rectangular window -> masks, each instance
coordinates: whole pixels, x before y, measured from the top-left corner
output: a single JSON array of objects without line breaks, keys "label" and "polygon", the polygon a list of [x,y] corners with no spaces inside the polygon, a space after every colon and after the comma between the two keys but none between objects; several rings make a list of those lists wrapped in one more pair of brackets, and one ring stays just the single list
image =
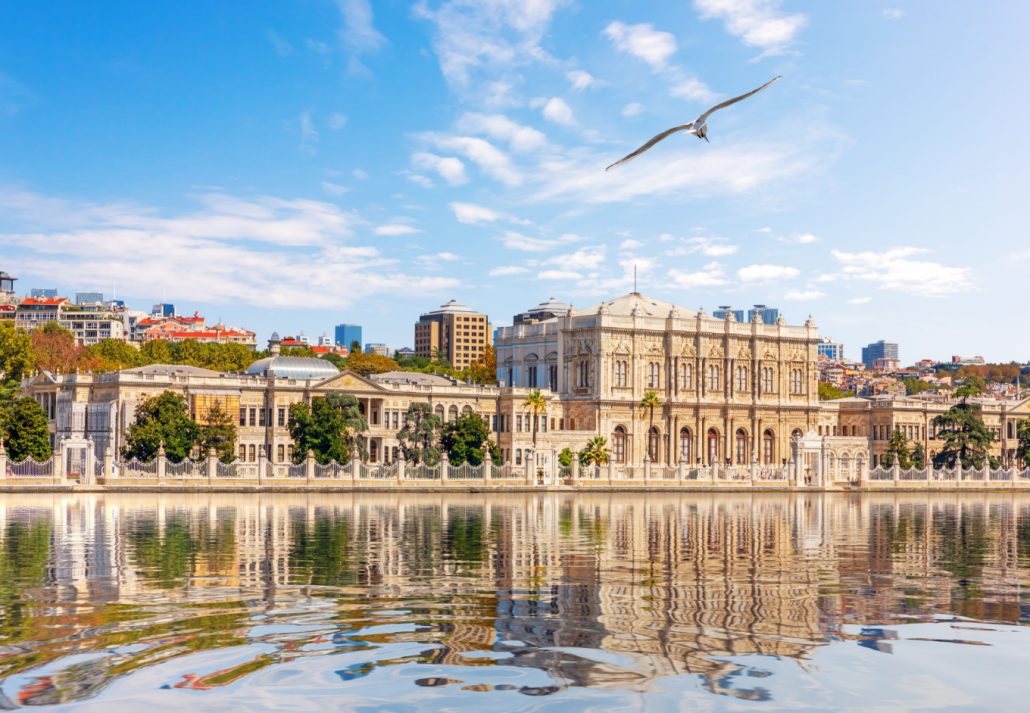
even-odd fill
[{"label": "rectangular window", "polygon": [[281,463],[285,461],[285,445],[280,443],[277,447],[277,461]]},{"label": "rectangular window", "polygon": [[239,426],[246,426],[247,422],[247,409],[241,406],[239,416]]},{"label": "rectangular window", "polygon": [[256,426],[257,409],[252,406],[249,410],[249,426]]},{"label": "rectangular window", "polygon": [[266,424],[266,409],[262,407],[259,411],[259,426],[264,427]]},{"label": "rectangular window", "polygon": [[523,428],[523,416],[519,413],[516,417],[516,432],[522,432]]},{"label": "rectangular window", "polygon": [[278,409],[277,425],[280,427],[286,427],[286,410],[283,406]]}]

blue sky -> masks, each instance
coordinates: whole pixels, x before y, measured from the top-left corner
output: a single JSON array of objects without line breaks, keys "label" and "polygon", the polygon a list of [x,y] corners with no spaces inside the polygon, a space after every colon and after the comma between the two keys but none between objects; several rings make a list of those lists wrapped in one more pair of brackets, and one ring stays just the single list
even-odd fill
[{"label": "blue sky", "polygon": [[[100,290],[143,308],[162,300],[260,332],[322,334],[339,322],[361,322],[367,340],[410,346],[416,316],[453,297],[490,314],[495,326],[551,295],[582,307],[630,290],[636,264],[641,291],[694,309],[759,302],[779,306],[790,323],[811,316],[855,358],[864,343],[883,338],[900,341],[903,360],[978,354],[997,360],[1030,358],[1026,313],[1030,259],[1026,117],[1030,112],[1028,3],[884,2],[835,3],[764,0],[565,2],[558,0],[301,0],[292,3],[49,1],[0,5],[0,268],[20,278],[18,287],[56,286],[65,292]],[[617,171],[602,168],[662,129],[691,120],[711,103],[755,87],[780,73],[782,82],[709,120],[710,144],[679,134]]]}]

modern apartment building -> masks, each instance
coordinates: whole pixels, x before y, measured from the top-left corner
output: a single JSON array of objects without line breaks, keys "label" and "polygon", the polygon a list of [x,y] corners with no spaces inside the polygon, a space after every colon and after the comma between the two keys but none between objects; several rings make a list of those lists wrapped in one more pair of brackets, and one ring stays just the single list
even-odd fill
[{"label": "modern apartment building", "polygon": [[868,369],[880,368],[884,368],[888,365],[900,362],[899,357],[899,348],[897,343],[887,342],[883,339],[865,346],[862,350],[862,361]]},{"label": "modern apartment building", "polygon": [[415,325],[415,356],[431,358],[439,358],[448,362],[455,368],[464,368],[476,361],[493,342],[493,337],[488,315],[476,312],[455,300],[451,300],[438,309],[422,315]]},{"label": "modern apartment building", "polygon": [[52,321],[71,331],[79,343],[87,346],[96,344],[107,339],[126,339],[127,332],[124,320],[123,310],[106,303],[80,304],[72,304],[64,297],[27,297],[18,304],[15,314],[16,326],[27,331],[32,331]]},{"label": "modern apartment building", "polygon": [[344,323],[336,325],[334,332],[335,344],[349,349],[352,343],[356,342],[363,345],[362,336],[362,329],[361,325]]},{"label": "modern apartment building", "polygon": [[742,310],[733,309],[728,305],[721,306],[713,312],[713,316],[717,319],[726,319],[728,314],[732,314],[736,321],[749,323],[755,320],[756,315],[761,318],[762,323],[767,324],[774,324],[779,320],[780,314],[778,308],[767,307],[766,305],[756,304],[746,312]]},{"label": "modern apartment building", "polygon": [[819,356],[834,362],[839,362],[844,360],[844,348],[843,344],[834,341],[828,337],[823,337],[817,347]]}]

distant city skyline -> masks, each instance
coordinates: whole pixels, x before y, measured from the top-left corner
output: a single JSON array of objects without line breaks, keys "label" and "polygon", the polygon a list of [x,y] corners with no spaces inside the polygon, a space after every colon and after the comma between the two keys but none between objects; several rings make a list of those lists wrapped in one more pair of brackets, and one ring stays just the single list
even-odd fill
[{"label": "distant city skyline", "polygon": [[[911,359],[973,352],[997,362],[1030,358],[1030,335],[1004,306],[1030,302],[1025,200],[1030,170],[1022,144],[1030,90],[1007,70],[1026,65],[1030,4],[991,2],[970,13],[967,2],[822,4],[811,0],[695,0],[683,3],[468,3],[451,0],[405,3],[320,0],[246,7],[189,0],[171,5],[114,0],[103,7],[45,1],[10,4],[0,15],[0,266],[18,280],[19,292],[56,286],[63,295],[98,291],[137,307],[163,301],[259,332],[323,334],[346,319],[363,323],[366,340],[411,347],[411,325],[420,313],[453,299],[488,315],[497,326],[551,296],[580,308],[630,292],[636,274],[640,292],[710,314],[721,305],[774,304],[793,325],[812,315],[821,332],[856,350],[877,339],[898,339]],[[676,135],[615,172],[602,169],[660,129],[690,120],[714,102],[745,91],[782,74],[774,86],[713,119],[712,143]],[[976,118],[957,132],[955,116]]]}]

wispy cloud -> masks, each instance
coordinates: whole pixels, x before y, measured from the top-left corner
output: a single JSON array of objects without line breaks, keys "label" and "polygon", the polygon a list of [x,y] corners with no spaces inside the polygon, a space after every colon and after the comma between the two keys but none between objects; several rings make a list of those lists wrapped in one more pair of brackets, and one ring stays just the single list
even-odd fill
[{"label": "wispy cloud", "polygon": [[534,108],[540,108],[543,117],[549,121],[565,126],[572,126],[576,124],[575,116],[571,108],[564,100],[559,97],[546,98],[535,99],[531,104]]},{"label": "wispy cloud", "polygon": [[738,269],[737,273],[738,279],[745,283],[764,283],[796,278],[800,275],[800,271],[794,267],[770,264],[756,264],[746,266]]},{"label": "wispy cloud", "polygon": [[398,223],[391,223],[378,226],[373,230],[375,234],[381,236],[400,236],[417,234],[423,231],[410,225]]},{"label": "wispy cloud", "polygon": [[333,130],[340,130],[346,126],[348,118],[345,114],[337,112],[330,115],[328,123],[329,128]]},{"label": "wispy cloud", "polygon": [[570,83],[573,90],[580,91],[597,86],[600,82],[589,73],[583,70],[574,70],[566,73],[566,77]]},{"label": "wispy cloud", "polygon": [[327,181],[322,181],[320,185],[323,190],[330,195],[339,196],[347,193],[349,189],[345,186]]},{"label": "wispy cloud", "polygon": [[622,116],[627,117],[633,117],[642,113],[644,109],[643,105],[637,102],[631,102],[623,107],[621,111]]},{"label": "wispy cloud", "polygon": [[883,9],[882,13],[886,18],[894,20],[900,19],[906,15],[904,9],[897,7]]},{"label": "wispy cloud", "polygon": [[547,146],[546,136],[540,131],[532,127],[520,124],[501,114],[486,114],[471,112],[463,115],[456,124],[457,131],[467,133],[482,134],[498,140],[507,142],[513,151],[522,152],[530,152],[539,150]]},{"label": "wispy cloud", "polygon": [[814,301],[826,297],[826,294],[817,290],[807,289],[809,290],[788,290],[784,295],[783,299],[790,301]]},{"label": "wispy cloud", "polygon": [[547,264],[559,265],[564,268],[574,270],[596,270],[606,262],[606,248],[602,245],[590,247],[585,247],[568,254],[556,255],[546,260]]},{"label": "wispy cloud", "polygon": [[367,71],[361,62],[361,56],[378,51],[388,40],[374,27],[373,12],[369,0],[337,0],[337,4],[342,16],[343,23],[339,33],[342,45],[348,54],[349,70],[353,73],[362,73]]},{"label": "wispy cloud", "polygon": [[787,15],[781,12],[781,0],[695,0],[694,5],[699,12],[702,19],[722,19],[727,32],[739,38],[745,45],[762,49],[764,55],[773,55],[781,53],[794,41],[797,35],[808,23],[807,16],[801,13]]},{"label": "wispy cloud", "polygon": [[508,265],[504,266],[500,266],[492,269],[488,272],[489,276],[508,276],[528,273],[529,269],[525,267],[512,265]]},{"label": "wispy cloud", "polygon": [[565,234],[557,238],[542,238],[530,236],[514,231],[506,231],[498,238],[507,249],[526,252],[547,252],[562,245],[583,241],[583,237],[573,234]]},{"label": "wispy cloud", "polygon": [[298,116],[298,124],[300,136],[300,140],[299,149],[302,154],[312,156],[317,153],[317,144],[319,140],[319,133],[315,127],[311,110],[305,110]]},{"label": "wispy cloud", "polygon": [[[428,152],[417,152],[411,156],[413,166],[419,169],[433,171],[451,185],[460,185],[468,182],[467,176],[465,172],[465,167],[461,160],[453,157],[444,157]],[[416,181],[427,187],[432,186],[431,181],[428,186],[424,182]]]},{"label": "wispy cloud", "polygon": [[509,187],[519,186],[523,181],[521,171],[506,153],[489,142],[478,137],[458,136],[430,132],[421,135],[422,139],[440,150],[462,154],[485,174]]},{"label": "wispy cloud", "polygon": [[276,33],[270,29],[266,33],[266,37],[272,45],[276,53],[281,57],[287,56],[293,53],[294,49],[293,45],[283,39]]},{"label": "wispy cloud", "polygon": [[714,262],[706,264],[700,271],[686,272],[676,269],[669,269],[668,276],[673,285],[681,288],[690,289],[701,287],[719,287],[729,284],[723,267],[719,263]]},{"label": "wispy cloud", "polygon": [[671,33],[657,30],[650,23],[629,24],[619,21],[613,21],[604,29],[603,33],[619,51],[644,61],[654,70],[662,69],[667,65],[668,61],[677,51],[677,44],[675,38]]},{"label": "wispy cloud", "polygon": [[867,282],[887,290],[934,297],[944,296],[974,289],[971,268],[948,266],[935,261],[912,259],[916,256],[927,254],[928,250],[904,245],[881,252],[868,251],[855,253],[835,249],[830,252],[841,266],[841,272],[829,278]]}]

